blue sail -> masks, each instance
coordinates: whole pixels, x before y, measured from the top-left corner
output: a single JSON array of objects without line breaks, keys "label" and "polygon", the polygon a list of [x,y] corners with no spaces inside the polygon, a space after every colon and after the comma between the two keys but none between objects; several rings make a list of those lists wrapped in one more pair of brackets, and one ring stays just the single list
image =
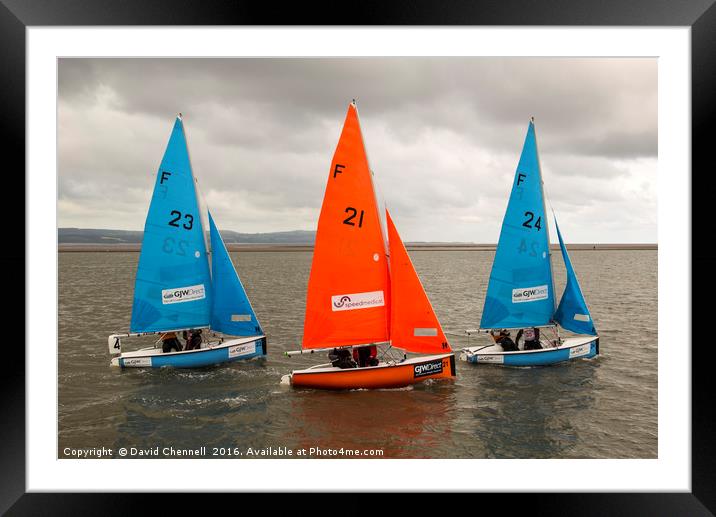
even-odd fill
[{"label": "blue sail", "polygon": [[551,323],[555,307],[547,221],[545,215],[541,175],[537,151],[534,124],[530,122],[503,222],[487,290],[485,303],[480,324],[481,328],[517,328],[547,325]]},{"label": "blue sail", "polygon": [[555,217],[555,224],[567,275],[567,283],[558,308],[555,314],[555,319],[563,328],[579,334],[597,335],[590,313],[588,309],[566,248],[565,246]]},{"label": "blue sail", "polygon": [[232,263],[223,241],[210,213],[209,213],[212,259],[213,287],[214,298],[211,313],[211,328],[216,331],[235,336],[252,336],[264,333],[254,312],[241,282]]},{"label": "blue sail", "polygon": [[211,299],[211,280],[204,236],[194,182],[181,118],[177,117],[163,158],[157,174],[155,186],[144,229],[144,234],[135,283],[133,307],[130,328],[130,332],[149,332],[209,326]]}]

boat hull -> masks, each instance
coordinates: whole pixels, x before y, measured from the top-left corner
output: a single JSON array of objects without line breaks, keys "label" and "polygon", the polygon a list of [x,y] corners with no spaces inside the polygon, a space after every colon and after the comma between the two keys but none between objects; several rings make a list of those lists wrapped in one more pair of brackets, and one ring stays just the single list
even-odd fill
[{"label": "boat hull", "polygon": [[536,350],[507,352],[503,351],[501,346],[497,345],[480,346],[465,348],[460,355],[460,360],[478,364],[492,364],[502,366],[536,366],[549,365],[571,360],[591,358],[599,355],[599,338],[594,336],[584,336],[573,338],[567,338],[559,347]]},{"label": "boat hull", "polygon": [[455,354],[448,354],[408,359],[399,363],[387,363],[372,367],[342,369],[335,367],[317,368],[293,371],[290,376],[290,382],[293,387],[333,390],[356,389],[384,389],[399,388],[431,379],[451,378],[455,376]]},{"label": "boat hull", "polygon": [[123,368],[137,367],[142,368],[159,368],[163,367],[184,368],[198,368],[221,363],[245,360],[265,355],[267,349],[266,336],[252,336],[247,338],[230,339],[221,343],[206,346],[197,350],[163,353],[160,349],[152,348],[123,353],[112,359],[111,365]]}]

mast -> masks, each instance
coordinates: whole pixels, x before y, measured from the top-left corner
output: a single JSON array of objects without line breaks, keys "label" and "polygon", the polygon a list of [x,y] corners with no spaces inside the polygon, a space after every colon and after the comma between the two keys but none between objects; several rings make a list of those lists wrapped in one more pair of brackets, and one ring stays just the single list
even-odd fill
[{"label": "mast", "polygon": [[[208,222],[206,221],[205,208],[201,194],[198,185],[198,181],[193,172],[193,167],[191,163],[190,153],[188,144],[188,140],[186,136],[186,131],[183,131],[187,153],[188,160],[190,165],[190,172],[192,179],[197,205],[199,212],[199,220],[205,245],[206,253],[206,260],[209,266],[210,275],[212,272],[212,264],[210,258],[212,252],[210,241],[207,236],[207,232]],[[181,112],[176,116],[181,122],[183,127],[183,116]]]},{"label": "mast", "polygon": [[353,98],[352,103],[356,111],[356,116],[359,122],[359,128],[364,145],[364,150],[370,174],[370,178],[373,195],[375,202],[376,210],[380,227],[381,234],[383,238],[386,257],[389,256],[389,249],[387,237],[387,231],[385,219],[382,215],[385,207],[380,206],[385,204],[379,200],[376,191],[376,185],[374,179],[374,172],[370,164],[370,162],[362,131],[356,100]]},{"label": "mast", "polygon": [[541,163],[536,135],[536,129],[534,126],[534,117],[531,117],[531,121],[533,125],[533,129],[535,133],[535,149],[537,157],[537,161],[539,174],[541,195],[543,212],[545,216],[545,223],[547,235],[547,249],[549,264],[550,275],[553,303],[553,318],[557,308],[556,303],[556,298],[557,298],[554,286],[553,263],[552,259],[551,242],[549,230],[549,218],[546,211],[544,189],[544,183],[542,173]]},{"label": "mast", "polygon": [[[366,160],[368,167],[371,186],[377,214],[376,213],[383,242],[384,250],[384,255],[386,258],[388,274],[388,286],[392,292],[392,283],[390,259],[390,248],[388,240],[387,224],[383,215],[385,208],[385,203],[378,199],[374,177],[374,173],[371,165],[362,131],[356,100],[352,98],[352,103],[355,109],[358,122],[358,126],[363,143]],[[391,318],[390,314],[392,306],[392,301],[386,305],[386,310],[388,314],[386,318],[386,331],[389,341],[391,338]],[[391,300],[393,296],[389,295]]]}]

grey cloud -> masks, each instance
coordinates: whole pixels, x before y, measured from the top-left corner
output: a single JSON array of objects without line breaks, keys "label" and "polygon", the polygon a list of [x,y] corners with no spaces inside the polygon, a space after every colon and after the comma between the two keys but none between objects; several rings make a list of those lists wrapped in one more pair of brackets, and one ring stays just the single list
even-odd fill
[{"label": "grey cloud", "polygon": [[[270,123],[279,123],[287,134],[290,129],[302,133],[322,119],[333,119],[352,97],[358,97],[362,115],[390,120],[396,136],[410,139],[423,128],[436,126],[474,135],[482,140],[508,149],[512,142],[501,137],[510,125],[523,130],[530,115],[536,117],[543,131],[542,146],[561,145],[576,152],[622,156],[656,155],[656,61],[652,59],[622,59],[429,58],[257,59],[139,59],[61,60],[60,96],[71,96],[103,86],[115,90],[117,109],[168,117],[180,110],[200,118],[218,110],[259,124],[253,133],[242,133],[256,145],[272,145]],[[215,134],[233,144],[238,131],[228,132],[218,127]],[[79,78],[86,78],[88,86],[81,83]]]},{"label": "grey cloud", "polygon": [[[655,199],[657,126],[656,109],[656,59],[347,58],[343,59],[60,59],[58,81],[59,225],[105,227],[138,229],[142,226],[153,181],[176,112],[183,111],[194,171],[221,227],[244,232],[314,228],[330,165],[349,99],[357,97],[368,153],[378,184],[405,239],[495,241],[530,115],[535,117],[546,186],[554,203],[581,215],[597,204],[629,206],[635,220],[648,221]],[[628,220],[613,225],[612,239],[583,219],[574,241],[601,238],[615,242],[634,234]],[[111,199],[124,200],[113,209],[111,222],[98,210]],[[621,194],[626,191],[643,193],[636,204]],[[642,231],[647,240],[656,240],[655,224],[651,233]],[[613,210],[603,218],[629,213]]]}]

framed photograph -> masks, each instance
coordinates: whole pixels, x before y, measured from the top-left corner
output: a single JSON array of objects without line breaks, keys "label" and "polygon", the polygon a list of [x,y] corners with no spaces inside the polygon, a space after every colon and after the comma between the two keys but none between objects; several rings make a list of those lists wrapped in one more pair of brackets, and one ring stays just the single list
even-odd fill
[{"label": "framed photograph", "polygon": [[[16,374],[7,377],[6,420],[18,423],[3,430],[3,510],[27,515],[68,503],[65,492],[250,492],[533,492],[528,502],[554,511],[708,515],[714,510],[711,387],[704,351],[692,346],[692,326],[708,305],[692,298],[691,281],[712,263],[707,248],[692,249],[692,237],[709,215],[690,216],[709,189],[689,172],[705,159],[714,78],[716,9],[707,2],[656,12],[645,4],[628,12],[585,5],[560,11],[488,10],[475,6],[359,9],[352,25],[256,10],[248,19],[236,4],[175,10],[174,26],[160,26],[161,11],[94,3],[80,13],[61,2],[50,7],[6,1],[1,10],[7,150],[25,164],[25,255],[13,254],[6,267],[26,270],[25,348],[5,347]],[[101,496],[88,500],[77,494],[72,507],[102,508]]]}]

